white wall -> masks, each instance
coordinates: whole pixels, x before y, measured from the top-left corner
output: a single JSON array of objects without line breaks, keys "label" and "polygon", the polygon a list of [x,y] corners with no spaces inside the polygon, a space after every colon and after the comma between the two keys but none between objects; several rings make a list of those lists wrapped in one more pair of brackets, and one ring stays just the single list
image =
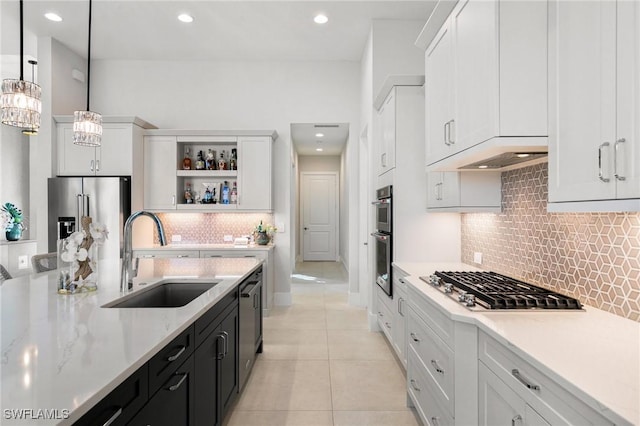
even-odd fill
[{"label": "white wall", "polygon": [[423,20],[374,20],[372,25],[373,43],[372,64],[373,68],[372,83],[373,96],[377,95],[384,81],[388,75],[424,75],[424,51],[413,45],[429,16],[425,16]]},{"label": "white wall", "polygon": [[136,115],[161,128],[214,129],[276,129],[280,136],[274,145],[274,220],[285,224],[285,235],[279,236],[276,251],[276,303],[280,293],[290,293],[290,270],[294,260],[295,246],[291,232],[295,210],[291,200],[293,151],[291,146],[290,123],[311,122],[347,122],[359,129],[359,62],[268,62],[202,61],[179,62],[163,61],[96,61],[92,66],[92,102],[94,109],[105,115]]}]

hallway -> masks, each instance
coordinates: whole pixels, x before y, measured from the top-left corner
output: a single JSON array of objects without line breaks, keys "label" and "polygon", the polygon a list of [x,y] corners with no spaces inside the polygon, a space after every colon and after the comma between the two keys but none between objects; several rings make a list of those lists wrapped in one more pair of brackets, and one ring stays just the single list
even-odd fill
[{"label": "hallway", "polygon": [[296,265],[296,270],[292,277],[293,306],[276,308],[264,321],[264,352],[259,356],[247,385],[228,419],[228,426],[330,426],[360,426],[364,425],[391,426],[418,425],[412,411],[406,407],[406,395],[404,375],[382,334],[368,332],[366,309],[349,306],[347,302],[347,274],[342,265],[335,262],[304,262]]}]

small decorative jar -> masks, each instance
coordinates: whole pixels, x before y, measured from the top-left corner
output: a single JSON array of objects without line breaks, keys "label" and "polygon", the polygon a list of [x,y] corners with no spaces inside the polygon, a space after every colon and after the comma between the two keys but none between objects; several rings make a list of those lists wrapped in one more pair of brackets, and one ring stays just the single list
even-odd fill
[{"label": "small decorative jar", "polygon": [[22,233],[23,229],[21,223],[13,223],[12,227],[6,231],[6,239],[9,241],[17,241],[21,239],[22,237]]},{"label": "small decorative jar", "polygon": [[257,231],[255,235],[255,240],[256,244],[261,245],[266,245],[270,242],[270,238],[266,231]]}]

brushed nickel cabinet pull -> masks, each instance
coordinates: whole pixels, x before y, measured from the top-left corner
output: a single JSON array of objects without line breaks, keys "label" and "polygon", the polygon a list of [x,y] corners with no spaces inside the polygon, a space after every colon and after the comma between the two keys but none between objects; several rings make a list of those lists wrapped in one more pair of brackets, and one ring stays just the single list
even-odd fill
[{"label": "brushed nickel cabinet pull", "polygon": [[512,369],[512,375],[519,381],[529,389],[539,391],[540,389],[541,388],[537,385],[531,383],[521,376],[518,369]]},{"label": "brushed nickel cabinet pull", "polygon": [[603,142],[599,147],[598,150],[598,177],[602,182],[606,183],[610,181],[610,179],[604,177],[602,167],[602,152],[604,147],[609,147],[611,143],[607,142]]},{"label": "brushed nickel cabinet pull", "polygon": [[614,174],[615,178],[619,181],[625,181],[626,177],[620,174],[618,170],[618,158],[619,148],[620,144],[626,143],[626,139],[624,138],[620,138],[615,142],[614,147]]}]

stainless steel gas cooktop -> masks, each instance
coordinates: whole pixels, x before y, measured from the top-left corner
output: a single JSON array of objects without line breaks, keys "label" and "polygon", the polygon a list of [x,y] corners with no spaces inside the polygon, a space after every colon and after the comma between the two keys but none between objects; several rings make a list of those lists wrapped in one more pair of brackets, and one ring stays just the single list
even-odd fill
[{"label": "stainless steel gas cooktop", "polygon": [[442,272],[436,271],[433,275],[420,277],[420,279],[439,289],[472,310],[504,310],[521,309],[574,310],[583,308],[581,303],[576,299],[509,277],[493,272]]}]

